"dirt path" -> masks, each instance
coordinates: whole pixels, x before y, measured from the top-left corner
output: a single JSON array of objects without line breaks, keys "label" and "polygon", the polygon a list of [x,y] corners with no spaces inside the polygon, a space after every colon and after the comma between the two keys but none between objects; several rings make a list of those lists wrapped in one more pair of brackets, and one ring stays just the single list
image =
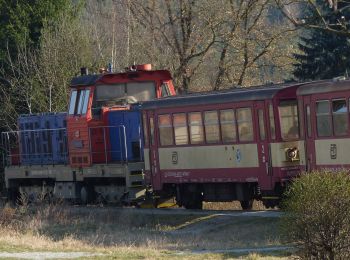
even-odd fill
[{"label": "dirt path", "polygon": [[54,259],[72,259],[86,257],[91,257],[101,255],[103,254],[95,254],[84,252],[13,252],[0,252],[0,258],[6,258],[27,259],[35,260]]},{"label": "dirt path", "polygon": [[208,250],[202,250],[184,251],[176,252],[177,255],[199,254],[216,253],[223,253],[223,254],[227,253],[242,254],[257,253],[261,253],[285,251],[291,251],[291,252],[295,250],[293,247],[289,246],[274,246],[272,247],[264,247],[250,248],[228,249]]}]

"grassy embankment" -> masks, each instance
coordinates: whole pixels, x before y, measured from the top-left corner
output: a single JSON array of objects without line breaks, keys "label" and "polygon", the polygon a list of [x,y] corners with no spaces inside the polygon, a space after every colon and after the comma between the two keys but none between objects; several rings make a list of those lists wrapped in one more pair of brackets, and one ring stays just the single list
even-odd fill
[{"label": "grassy embankment", "polygon": [[[81,210],[77,207],[58,205],[48,205],[34,208],[22,206],[16,208],[4,207],[0,208],[0,251],[13,252],[47,251],[62,252],[73,251],[101,253],[101,256],[92,257],[92,259],[112,259],[116,258],[141,259],[168,259],[174,258],[201,259],[206,258],[215,259],[240,258],[242,255],[223,253],[196,254],[202,250],[207,250],[275,246],[282,245],[278,229],[278,221],[274,218],[241,217],[219,216],[212,214],[199,215],[195,214],[163,214],[156,210],[143,212],[142,210],[115,210],[111,208],[90,208]],[[266,259],[283,258],[284,252],[279,252],[276,257],[272,252],[261,256],[254,254],[243,254],[244,258],[253,259]],[[206,204],[205,208],[215,208],[215,204]],[[217,210],[225,205],[218,204]]]}]

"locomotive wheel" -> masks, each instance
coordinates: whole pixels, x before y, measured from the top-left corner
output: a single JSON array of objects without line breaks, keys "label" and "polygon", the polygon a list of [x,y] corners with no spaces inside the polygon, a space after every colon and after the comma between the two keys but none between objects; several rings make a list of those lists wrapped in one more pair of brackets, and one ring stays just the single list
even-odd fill
[{"label": "locomotive wheel", "polygon": [[83,186],[80,191],[80,199],[82,204],[87,204],[93,202],[95,198],[95,193],[93,187],[89,186]]},{"label": "locomotive wheel", "polygon": [[17,205],[19,202],[20,194],[18,188],[8,188],[7,193],[8,198],[9,202],[13,205]]},{"label": "locomotive wheel", "polygon": [[251,199],[249,200],[244,200],[240,201],[241,206],[243,210],[251,210],[253,206],[253,200]]}]

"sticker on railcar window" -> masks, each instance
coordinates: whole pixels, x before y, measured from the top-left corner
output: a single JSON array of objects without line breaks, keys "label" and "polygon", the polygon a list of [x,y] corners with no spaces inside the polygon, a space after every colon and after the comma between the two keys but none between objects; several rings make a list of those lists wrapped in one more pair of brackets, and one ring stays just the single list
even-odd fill
[{"label": "sticker on railcar window", "polygon": [[241,157],[242,157],[240,149],[237,149],[236,152],[236,161],[239,162],[241,161]]},{"label": "sticker on railcar window", "polygon": [[330,147],[330,155],[331,159],[336,159],[337,157],[337,149],[336,144],[331,144]]}]

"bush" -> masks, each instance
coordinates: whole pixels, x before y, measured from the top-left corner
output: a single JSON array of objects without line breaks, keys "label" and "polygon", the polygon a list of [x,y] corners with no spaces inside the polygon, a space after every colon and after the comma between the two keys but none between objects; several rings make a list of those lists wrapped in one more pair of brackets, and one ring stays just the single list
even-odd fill
[{"label": "bush", "polygon": [[311,259],[349,259],[350,255],[350,177],[348,171],[344,170],[339,172],[323,171],[302,174],[299,178],[295,179],[284,195],[286,196],[282,204],[282,207],[286,213],[282,220],[284,229],[288,237],[297,243],[301,257]]}]

